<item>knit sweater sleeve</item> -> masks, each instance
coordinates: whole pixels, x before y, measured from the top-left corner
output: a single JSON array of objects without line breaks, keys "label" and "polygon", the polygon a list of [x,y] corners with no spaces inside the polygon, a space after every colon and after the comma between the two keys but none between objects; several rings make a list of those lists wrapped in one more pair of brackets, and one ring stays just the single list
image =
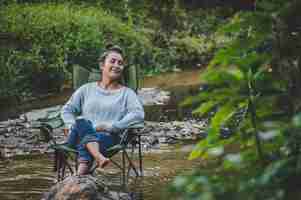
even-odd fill
[{"label": "knit sweater sleeve", "polygon": [[77,116],[81,114],[82,110],[82,106],[85,98],[85,94],[86,86],[84,85],[75,91],[70,98],[62,108],[61,111],[61,117],[67,127],[69,127],[74,124]]},{"label": "knit sweater sleeve", "polygon": [[142,103],[139,98],[133,90],[129,89],[127,95],[125,99],[126,103],[126,113],[122,119],[118,121],[113,122],[110,132],[117,132],[123,129],[129,128],[130,127],[134,125],[143,123],[144,119],[144,111]]}]

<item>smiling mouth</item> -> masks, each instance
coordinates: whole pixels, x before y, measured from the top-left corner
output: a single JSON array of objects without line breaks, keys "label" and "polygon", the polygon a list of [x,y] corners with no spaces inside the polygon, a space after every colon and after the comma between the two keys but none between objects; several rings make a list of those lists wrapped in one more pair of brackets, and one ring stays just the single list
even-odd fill
[{"label": "smiling mouth", "polygon": [[119,68],[112,68],[111,71],[116,73],[120,73],[122,70]]},{"label": "smiling mouth", "polygon": [[122,73],[121,72],[121,70],[111,70],[111,72],[118,74]]}]

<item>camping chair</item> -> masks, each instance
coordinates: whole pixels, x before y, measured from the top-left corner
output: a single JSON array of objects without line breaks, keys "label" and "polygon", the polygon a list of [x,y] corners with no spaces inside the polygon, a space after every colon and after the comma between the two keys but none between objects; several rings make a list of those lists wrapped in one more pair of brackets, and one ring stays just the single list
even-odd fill
[{"label": "camping chair", "polygon": [[[120,142],[108,149],[106,156],[110,159],[113,164],[121,170],[122,178],[122,184],[125,185],[128,180],[130,171],[133,170],[136,177],[143,176],[142,154],[141,137],[141,131],[144,126],[138,125],[124,130],[120,133],[121,137]],[[63,123],[59,115],[56,119],[52,118],[50,122],[46,121],[42,122],[40,128],[43,133],[43,135],[47,135],[49,141],[52,143],[51,146],[55,151],[54,168],[57,173],[57,182],[64,180],[69,174],[73,175],[76,173],[78,165],[77,160],[78,151],[70,147],[65,143],[60,144],[56,143],[55,139],[51,136],[54,129],[63,126]],[[131,157],[128,152],[129,146],[130,146],[133,154],[135,148],[138,146],[138,168],[134,163]],[[121,163],[116,162],[113,158],[119,151],[122,156]],[[91,167],[90,171],[91,175],[97,167],[95,165]],[[60,123],[62,124],[59,127],[56,125]]]},{"label": "camping chair", "polygon": [[[136,125],[125,130],[120,133],[121,138],[119,144],[117,144],[108,149],[106,156],[110,159],[112,163],[120,169],[122,173],[122,184],[124,185],[127,183],[131,170],[133,170],[136,176],[143,176],[142,154],[141,139],[141,131],[144,125],[140,124],[141,125]],[[78,166],[77,159],[78,152],[74,149],[70,147],[65,143],[61,144],[57,144],[54,138],[51,136],[54,129],[57,128],[63,127],[64,125],[59,113],[57,113],[51,117],[47,119],[41,120],[41,125],[40,129],[48,138],[50,142],[52,142],[51,146],[55,151],[55,158],[54,162],[55,170],[57,173],[57,181],[61,181],[65,178],[69,171],[70,174],[75,174]],[[75,88],[79,87],[83,84],[87,82],[92,81],[99,80],[100,76],[100,71],[95,70],[91,71],[77,66],[74,73],[73,84]],[[126,71],[128,72],[123,79],[124,83],[128,86],[137,91],[138,83],[137,68]],[[138,168],[134,163],[131,156],[127,152],[129,146],[131,146],[133,154],[135,148],[138,146]],[[112,159],[119,151],[121,154],[121,163],[116,162]],[[95,165],[90,168],[90,173],[93,173],[96,167]],[[87,80],[86,82],[83,80]]]}]

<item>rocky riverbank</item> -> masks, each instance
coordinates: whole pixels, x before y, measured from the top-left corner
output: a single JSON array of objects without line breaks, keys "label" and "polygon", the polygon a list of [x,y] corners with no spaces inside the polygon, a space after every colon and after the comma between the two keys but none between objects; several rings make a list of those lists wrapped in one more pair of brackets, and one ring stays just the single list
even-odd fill
[{"label": "rocky riverbank", "polygon": [[[61,106],[55,106],[43,109],[35,110],[22,114],[18,118],[0,122],[0,157],[7,158],[19,155],[49,153],[53,151],[50,147],[50,143],[46,142],[49,138],[41,129],[41,122],[50,121],[59,111]],[[184,140],[193,140],[206,136],[204,131],[206,124],[204,120],[188,119],[187,120],[181,121],[156,122],[146,121],[144,129],[142,131],[142,143],[144,150],[150,150],[156,148],[160,148],[160,144],[172,144]],[[154,105],[164,105],[168,103],[170,96],[169,92],[164,91],[154,88],[146,88],[139,91],[139,96],[141,97],[142,101],[145,106]],[[58,123],[58,128],[54,128],[52,137],[59,143],[66,141],[61,128]]]},{"label": "rocky riverbank", "polygon": [[[7,158],[19,155],[50,153],[54,151],[50,147],[51,144],[46,142],[48,136],[43,133],[40,128],[40,119],[31,119],[25,114],[20,117],[20,118],[3,122],[0,122],[0,156],[3,158]],[[147,151],[160,148],[160,145],[173,144],[185,140],[195,140],[204,137],[205,135],[204,129],[207,124],[202,121],[196,120],[190,119],[192,120],[164,122],[154,122],[146,121],[144,129],[142,131],[142,142],[143,150]],[[60,127],[53,130],[52,137],[59,143],[63,142],[66,139]],[[29,113],[28,116],[35,117]]]}]

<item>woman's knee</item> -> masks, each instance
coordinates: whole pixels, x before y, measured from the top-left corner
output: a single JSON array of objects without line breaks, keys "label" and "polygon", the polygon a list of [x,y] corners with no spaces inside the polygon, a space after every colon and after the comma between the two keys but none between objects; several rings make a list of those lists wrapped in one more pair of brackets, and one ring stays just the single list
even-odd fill
[{"label": "woman's knee", "polygon": [[96,131],[91,122],[91,121],[88,120],[83,118],[81,118],[76,120],[74,128],[75,128],[78,133],[80,137],[83,137],[89,134],[93,134],[97,132]]}]

